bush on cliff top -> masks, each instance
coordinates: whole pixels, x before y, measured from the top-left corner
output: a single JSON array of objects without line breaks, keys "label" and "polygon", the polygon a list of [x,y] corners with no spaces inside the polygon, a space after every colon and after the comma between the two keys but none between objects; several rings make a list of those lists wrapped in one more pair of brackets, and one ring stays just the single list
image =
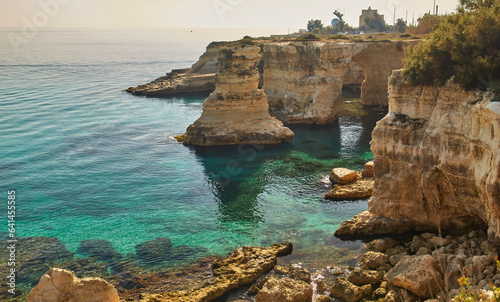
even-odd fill
[{"label": "bush on cliff top", "polygon": [[306,34],[304,34],[296,38],[296,40],[301,41],[309,41],[320,40],[321,38],[317,35],[310,33]]},{"label": "bush on cliff top", "polygon": [[[407,50],[404,69],[404,75],[411,85],[442,85],[454,75],[455,81],[466,89],[487,89],[498,90],[500,78],[500,0],[461,0],[461,5],[456,14],[448,16],[441,22],[426,42],[414,46]],[[494,91],[498,96],[498,91]]]}]

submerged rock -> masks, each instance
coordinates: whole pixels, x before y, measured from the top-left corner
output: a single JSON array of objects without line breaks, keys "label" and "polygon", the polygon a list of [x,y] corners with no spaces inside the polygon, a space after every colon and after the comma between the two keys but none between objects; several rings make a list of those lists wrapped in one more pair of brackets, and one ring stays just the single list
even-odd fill
[{"label": "submerged rock", "polygon": [[80,279],[75,276],[73,272],[55,268],[42,276],[37,286],[32,289],[29,294],[27,300],[29,302],[67,301],[106,302],[119,302],[119,297],[115,288],[105,281],[99,278],[86,278]]},{"label": "submerged rock", "polygon": [[[16,252],[16,260],[17,282],[35,285],[41,276],[50,269],[50,265],[58,262],[73,261],[74,253],[67,250],[64,244],[55,237],[19,237],[16,246],[21,247]],[[0,249],[0,259],[3,263],[7,263],[9,258],[9,251],[6,249]],[[0,267],[0,272],[3,276],[7,276],[8,267],[5,265]]]},{"label": "submerged rock", "polygon": [[169,258],[173,246],[172,242],[170,238],[158,238],[153,240],[147,241],[139,244],[135,247],[136,253],[139,259],[146,264],[155,265],[160,264],[164,261]]},{"label": "submerged rock", "polygon": [[80,246],[77,250],[77,253],[83,255],[91,257],[95,257],[100,260],[105,261],[113,261],[118,260],[122,257],[121,254],[116,251],[113,247],[110,241],[102,239],[91,239],[89,240],[85,240],[80,242]]}]

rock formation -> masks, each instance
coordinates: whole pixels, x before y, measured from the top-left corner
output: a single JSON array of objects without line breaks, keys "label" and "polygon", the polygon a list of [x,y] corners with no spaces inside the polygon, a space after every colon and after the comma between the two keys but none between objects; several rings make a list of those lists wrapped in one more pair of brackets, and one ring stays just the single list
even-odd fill
[{"label": "rock formation", "polygon": [[[262,47],[263,59],[255,63],[261,67],[258,87],[262,86],[268,96],[269,110],[272,116],[286,123],[295,124],[328,124],[336,120],[342,103],[342,87],[361,84],[361,97],[363,105],[378,106],[387,106],[387,80],[393,69],[401,68],[405,47],[416,42],[410,41],[346,42],[324,41],[298,42],[272,42],[256,39],[255,43]],[[220,76],[216,79],[215,75],[221,65],[220,58],[228,59],[218,53],[230,43],[211,43],[205,52],[191,68],[176,70],[148,84],[130,88],[126,91],[136,95],[163,97],[193,93],[210,93],[215,89],[216,81],[220,84]],[[239,73],[238,68],[223,71],[224,77],[235,77],[250,76]]]},{"label": "rock formation", "polygon": [[358,63],[362,68],[365,75],[365,79],[361,87],[361,99],[363,105],[376,106],[388,106],[387,80],[391,75],[392,71],[403,67],[404,49],[409,45],[415,44],[415,42],[409,41],[379,41],[381,42],[358,43],[353,45],[352,61]]},{"label": "rock formation", "polygon": [[500,240],[500,103],[491,101],[492,95],[488,93],[465,91],[450,81],[443,87],[411,87],[404,81],[401,71],[395,71],[389,80],[389,114],[378,123],[373,133],[372,150],[374,155],[376,183],[372,199],[368,203],[368,212],[363,213],[351,221],[346,222],[337,230],[336,235],[398,233],[413,230],[433,230],[464,227],[474,224],[487,225],[490,239]]},{"label": "rock formation", "polygon": [[46,302],[50,301],[59,302],[77,302],[81,301],[92,302],[119,302],[119,297],[115,288],[105,281],[99,278],[86,278],[80,279],[75,276],[73,272],[54,268],[42,276],[37,286],[32,289],[29,294],[27,300],[29,302]]},{"label": "rock formation", "polygon": [[[160,293],[153,293],[146,287],[143,289],[145,293],[141,295],[141,301],[161,301],[178,302],[191,301],[196,302],[211,301],[223,295],[230,290],[243,285],[248,285],[254,282],[262,275],[273,268],[277,264],[278,257],[285,256],[291,253],[293,248],[291,243],[276,244],[268,248],[246,247],[233,251],[228,257],[221,259],[212,261],[212,264],[205,266],[205,271],[200,274],[197,278],[183,274],[178,274],[169,280],[168,284],[165,284],[165,279],[169,276],[164,276],[160,282],[159,287],[164,291]],[[179,290],[168,290],[169,285],[173,287],[177,285],[179,278],[190,284]]]},{"label": "rock formation", "polygon": [[217,43],[213,42],[207,46],[206,51],[191,68],[179,69],[173,70],[165,76],[157,79],[150,83],[129,88],[125,91],[135,95],[151,97],[165,97],[189,94],[197,93],[204,94],[210,94],[215,88],[215,75],[219,70],[219,65],[217,57],[218,51],[228,43]]},{"label": "rock formation", "polygon": [[294,134],[279,121],[269,115],[267,97],[263,90],[258,89],[260,75],[257,66],[261,58],[260,48],[256,46],[235,46],[225,48],[220,51],[218,59],[222,67],[216,78],[216,89],[204,102],[202,116],[189,127],[184,138],[184,144],[206,146],[244,144],[271,144],[290,143]]},{"label": "rock formation", "polygon": [[333,42],[310,42],[270,43],[264,45],[264,89],[269,98],[270,114],[287,123],[294,124],[327,124],[336,120],[342,103],[342,86],[353,82],[353,78],[359,80],[359,67],[364,73],[364,80],[361,87],[361,97],[363,105],[378,105],[387,106],[387,80],[393,69],[403,67],[404,47],[413,43],[412,41],[386,42],[345,43]]},{"label": "rock formation", "polygon": [[271,114],[284,122],[294,124],[328,124],[336,120],[341,107],[343,79],[349,68],[351,49],[351,45],[347,44],[320,42],[294,42],[292,43],[273,43],[264,45],[264,89],[268,95]]},{"label": "rock formation", "polygon": [[325,199],[332,200],[353,200],[366,199],[372,196],[372,193],[374,189],[374,185],[373,170],[374,166],[372,161],[367,163],[366,162],[364,169],[358,172],[343,168],[336,168],[332,170],[329,178],[333,185],[332,190],[324,195]]}]

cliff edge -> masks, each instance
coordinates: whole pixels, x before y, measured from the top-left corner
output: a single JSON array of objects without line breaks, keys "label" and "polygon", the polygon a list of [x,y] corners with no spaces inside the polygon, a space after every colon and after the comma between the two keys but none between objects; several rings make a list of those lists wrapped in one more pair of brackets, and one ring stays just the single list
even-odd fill
[{"label": "cliff edge", "polygon": [[473,225],[487,225],[489,239],[500,241],[500,102],[492,102],[493,95],[486,92],[466,91],[450,81],[444,87],[423,86],[413,87],[406,83],[400,70],[395,70],[389,80],[389,114],[378,123],[372,134],[372,149],[375,165],[375,189],[368,203],[368,211],[360,214],[352,220],[344,222],[335,234],[340,236],[384,234],[417,231],[464,228]]}]

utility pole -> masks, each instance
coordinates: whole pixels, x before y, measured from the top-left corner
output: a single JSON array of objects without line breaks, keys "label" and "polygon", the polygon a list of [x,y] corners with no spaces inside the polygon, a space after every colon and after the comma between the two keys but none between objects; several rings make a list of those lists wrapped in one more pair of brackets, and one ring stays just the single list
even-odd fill
[{"label": "utility pole", "polygon": [[433,8],[433,12],[434,16],[436,13],[435,14],[436,7],[435,0],[434,0]]},{"label": "utility pole", "polygon": [[415,21],[414,17],[414,13],[413,11],[412,18],[412,25],[415,26],[415,22],[413,21]]},{"label": "utility pole", "polygon": [[438,11],[439,7],[440,6],[436,5],[436,15],[438,15]]},{"label": "utility pole", "polygon": [[406,11],[406,20],[405,20],[407,27],[408,25],[408,8]]},{"label": "utility pole", "polygon": [[393,25],[393,34],[395,31],[396,15],[395,17],[396,14],[396,9],[397,5],[395,3],[394,5],[394,10]]}]

